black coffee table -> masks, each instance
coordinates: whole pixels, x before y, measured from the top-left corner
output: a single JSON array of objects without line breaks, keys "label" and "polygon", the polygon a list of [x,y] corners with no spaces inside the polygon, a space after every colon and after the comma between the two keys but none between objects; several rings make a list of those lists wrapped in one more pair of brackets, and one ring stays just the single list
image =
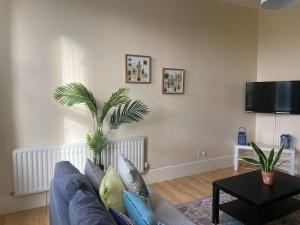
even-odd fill
[{"label": "black coffee table", "polygon": [[[294,198],[295,195],[300,194],[300,178],[276,171],[274,186],[267,186],[263,184],[260,171],[256,171],[216,181],[213,184],[213,198],[212,221],[215,225],[219,223],[219,210],[221,210],[232,217],[247,225],[260,225],[265,224],[300,209],[300,201]],[[223,204],[219,204],[220,190],[228,194],[233,196],[238,199]]]}]

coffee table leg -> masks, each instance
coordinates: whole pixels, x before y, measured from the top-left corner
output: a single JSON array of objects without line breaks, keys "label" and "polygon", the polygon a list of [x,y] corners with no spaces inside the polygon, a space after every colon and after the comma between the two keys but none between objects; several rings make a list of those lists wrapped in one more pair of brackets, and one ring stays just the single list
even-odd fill
[{"label": "coffee table leg", "polygon": [[215,224],[219,224],[219,203],[220,191],[214,184],[213,187],[213,196],[212,213],[212,223]]},{"label": "coffee table leg", "polygon": [[257,216],[257,223],[255,224],[259,225],[263,225],[264,224],[263,221],[263,212],[261,208],[259,207],[257,208],[256,209],[257,214],[256,212]]}]

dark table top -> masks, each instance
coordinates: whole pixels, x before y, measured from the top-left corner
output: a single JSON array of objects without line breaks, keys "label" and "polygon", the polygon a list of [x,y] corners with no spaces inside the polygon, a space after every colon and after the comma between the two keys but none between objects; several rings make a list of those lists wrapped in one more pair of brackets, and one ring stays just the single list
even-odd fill
[{"label": "dark table top", "polygon": [[247,173],[215,181],[214,184],[220,189],[226,192],[231,195],[247,202],[251,204],[257,205],[261,205],[270,203],[282,200],[291,197],[295,195],[300,194],[300,178],[293,176],[277,171],[275,173],[275,180],[273,186],[268,186],[264,184],[262,180],[260,171],[256,171]]}]

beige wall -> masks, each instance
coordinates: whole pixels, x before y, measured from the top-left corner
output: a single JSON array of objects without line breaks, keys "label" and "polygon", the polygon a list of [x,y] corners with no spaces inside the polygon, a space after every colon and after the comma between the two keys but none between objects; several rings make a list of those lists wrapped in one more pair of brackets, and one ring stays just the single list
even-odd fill
[{"label": "beige wall", "polygon": [[[116,132],[112,137],[123,137],[141,135],[148,136],[148,161],[152,168],[156,168],[199,160],[196,153],[197,148],[207,150],[209,158],[231,155],[238,127],[244,126],[248,129],[250,137],[254,137],[255,127],[255,116],[243,112],[244,82],[256,80],[257,57],[257,32],[258,14],[257,10],[246,8],[211,0],[150,0],[129,0],[125,3],[121,0],[55,0],[49,1],[41,0],[13,0],[11,6],[12,17],[11,24],[11,44],[12,84],[11,92],[14,102],[14,113],[15,147],[59,144],[75,141],[83,141],[87,132],[91,129],[91,121],[88,113],[80,107],[67,109],[57,104],[52,98],[52,92],[55,87],[69,81],[80,81],[85,83],[94,93],[101,103],[116,89],[123,86],[129,87],[133,96],[141,99],[151,107],[151,114],[139,125],[126,126]],[[149,55],[153,57],[152,85],[129,85],[124,83],[124,57],[126,53]],[[173,67],[186,69],[186,95],[174,96],[161,94],[161,67]],[[10,188],[1,186],[0,192]],[[1,165],[0,171],[9,168]],[[13,150],[7,147],[6,151]]]},{"label": "beige wall", "polygon": [[10,21],[9,6],[9,0],[0,0],[0,181],[0,200],[4,194],[5,195],[9,194],[12,190],[12,180],[11,155],[11,151],[15,146],[15,135],[14,131],[13,110],[13,93],[12,78],[10,74],[10,34],[9,25]]},{"label": "beige wall", "polygon": [[[267,11],[261,11],[259,17],[259,36],[258,59],[258,81],[289,80],[300,80],[300,66],[299,62],[300,56],[300,4],[295,7],[283,10]],[[284,133],[288,133],[294,136],[296,140],[296,145],[297,149],[300,149],[300,116],[296,115],[280,115],[278,118],[275,140],[275,144],[279,144],[280,135]],[[275,116],[271,115],[257,114],[256,121],[256,138],[257,142],[269,144],[273,144],[273,139],[275,124]]]}]

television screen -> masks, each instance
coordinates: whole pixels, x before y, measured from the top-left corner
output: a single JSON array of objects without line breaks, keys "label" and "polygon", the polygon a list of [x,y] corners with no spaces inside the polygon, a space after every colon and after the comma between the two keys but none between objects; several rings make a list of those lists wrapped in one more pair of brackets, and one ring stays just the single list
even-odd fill
[{"label": "television screen", "polygon": [[246,84],[246,111],[250,112],[265,113],[281,113],[300,114],[300,81],[280,81],[278,82],[250,82]]}]

